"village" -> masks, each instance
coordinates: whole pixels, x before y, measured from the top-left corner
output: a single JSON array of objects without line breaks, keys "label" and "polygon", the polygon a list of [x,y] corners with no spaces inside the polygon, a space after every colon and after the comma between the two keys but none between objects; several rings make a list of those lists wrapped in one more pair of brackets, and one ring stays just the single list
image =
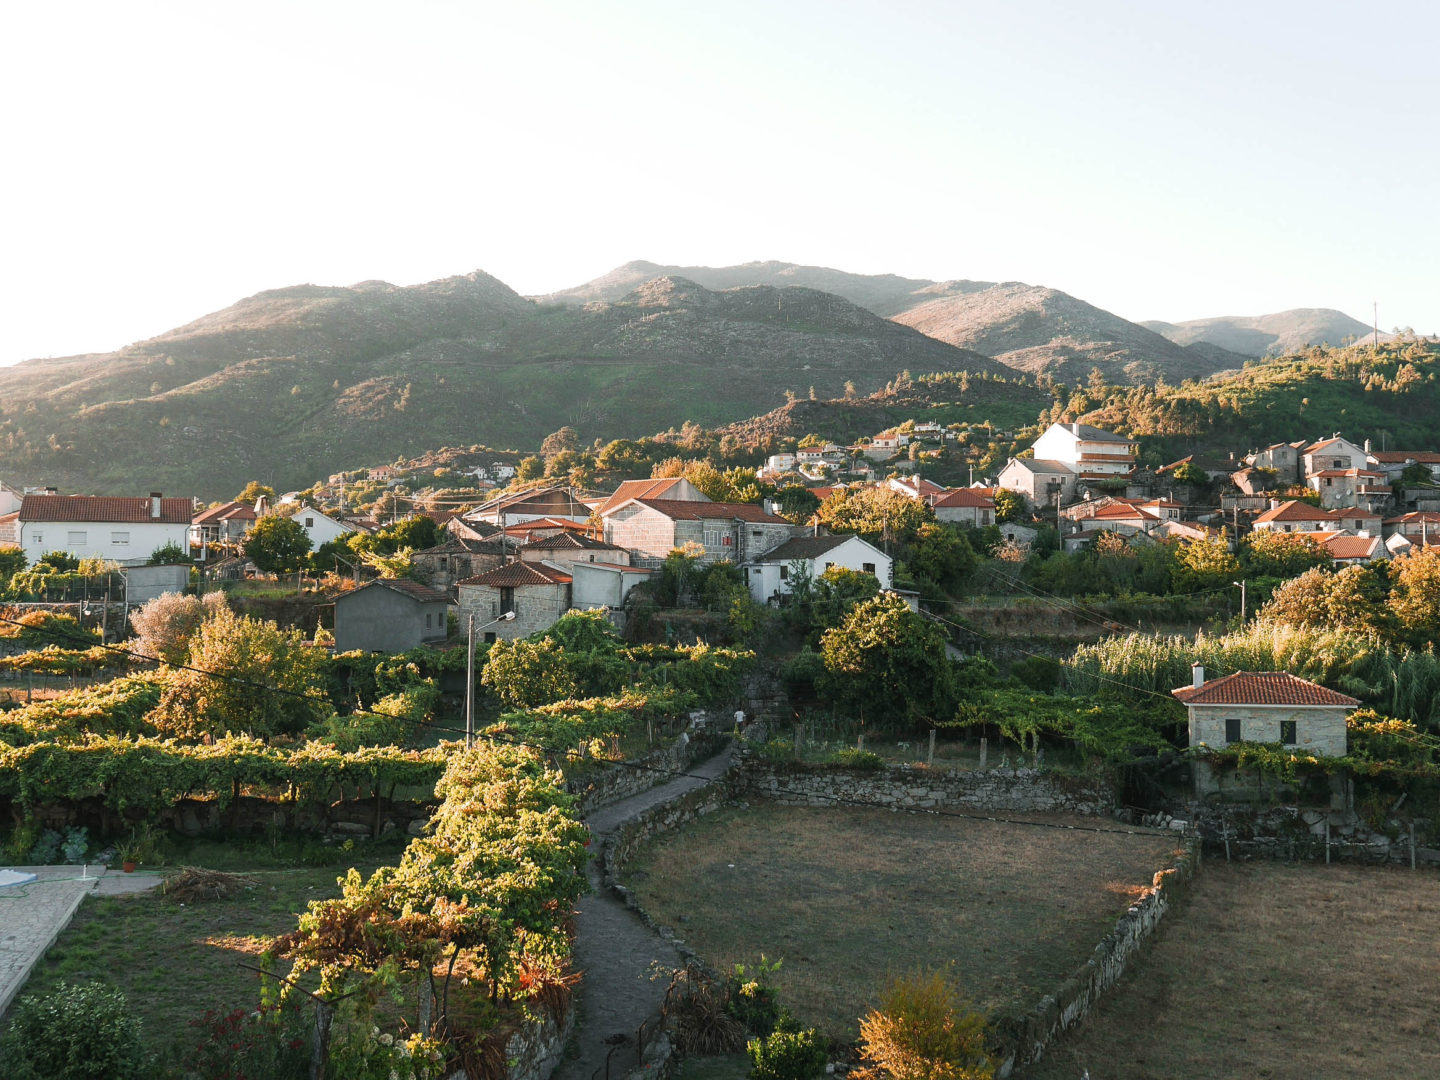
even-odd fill
[{"label": "village", "polygon": [[[866,874],[917,837],[865,814],[975,815],[1021,835],[1037,826],[1092,829],[1104,850],[1061,840],[1037,858],[1081,889],[1097,873],[1141,880],[1100,947],[1103,963],[1082,962],[1095,932],[1062,918],[1073,944],[1036,953],[975,998],[977,1075],[1069,1076],[1123,971],[1180,902],[1203,854],[1229,864],[1440,865],[1440,836],[1415,783],[1421,747],[1440,694],[1428,641],[1434,592],[1426,579],[1440,522],[1440,451],[1377,449],[1338,435],[1143,466],[1138,440],[1076,421],[1052,422],[985,477],[948,487],[929,478],[955,469],[956,430],[913,419],[845,447],[811,436],[760,463],[726,468],[674,454],[605,490],[590,481],[569,436],[534,454],[472,452],[464,466],[426,460],[335,473],[302,492],[251,484],[237,499],[202,501],[151,491],[134,497],[0,486],[0,565],[9,579],[0,634],[0,793],[21,823],[6,852],[23,879],[60,881],[41,858],[254,866],[254,836],[278,826],[295,838],[261,863],[288,867],[361,855],[392,864],[425,841],[426,787],[465,761],[500,796],[523,774],[525,754],[558,764],[556,799],[572,799],[604,849],[586,887],[587,851],[567,832],[535,839],[571,867],[546,888],[577,911],[578,1010],[553,1009],[538,1026],[502,1026],[513,1080],[585,1080],[615,1051],[598,1039],[633,1024],[665,1024],[627,1043],[637,1073],[688,1068],[714,1051],[672,1015],[750,984],[725,974],[756,957],[798,946],[782,912],[785,875],[807,864],[783,843],[762,855],[745,845],[756,798],[810,844],[860,823],[826,874]],[[823,1063],[851,1066],[849,987],[834,1008],[826,992],[760,958],[758,993],[783,998],[815,1028],[805,1035]],[[389,1045],[454,1064],[442,984]],[[756,882],[696,892],[693,868],[716,858],[774,865],[780,893]],[[317,926],[275,939],[297,974],[312,965],[351,986],[373,965],[322,962]],[[5,1004],[84,954],[73,929],[2,987]],[[130,731],[98,783],[78,755]],[[324,1054],[390,1060],[349,1028]],[[587,920],[635,919],[628,944],[586,932]],[[929,872],[973,875],[965,844]],[[278,756],[262,775],[243,757],[252,738]],[[675,971],[668,993],[640,986],[652,964]],[[961,938],[944,945],[981,971],[990,964]],[[1114,909],[1087,892],[1079,911],[1092,923]],[[772,1019],[739,1034],[795,1040]],[[296,712],[266,703],[271,694],[314,697]],[[705,913],[762,905],[739,926]],[[989,870],[975,900],[1016,883]],[[236,698],[205,687],[228,679],[255,689]],[[540,962],[518,941],[506,972]],[[374,912],[348,885],[339,911]],[[502,984],[499,952],[475,969]],[[528,932],[569,934],[544,917]]]}]

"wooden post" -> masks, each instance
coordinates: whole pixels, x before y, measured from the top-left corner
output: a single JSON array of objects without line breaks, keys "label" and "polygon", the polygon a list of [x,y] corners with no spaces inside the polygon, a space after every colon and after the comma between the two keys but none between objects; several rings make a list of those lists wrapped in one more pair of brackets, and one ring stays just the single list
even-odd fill
[{"label": "wooden post", "polygon": [[933,766],[933,762],[936,742],[936,732],[933,727],[929,733],[929,743],[927,761],[927,765]]},{"label": "wooden post", "polygon": [[802,759],[802,753],[804,730],[804,726],[800,723],[795,723],[793,730],[793,755],[795,760],[798,761]]},{"label": "wooden post", "polygon": [[863,751],[864,747],[864,734],[863,731],[858,735],[857,742],[857,750]]},{"label": "wooden post", "polygon": [[1331,862],[1330,845],[1330,825],[1328,819],[1326,820],[1324,833],[1325,847],[1325,861],[1328,866]]},{"label": "wooden post", "polygon": [[983,735],[980,739],[979,769],[983,771],[987,768],[988,746],[988,738]]},{"label": "wooden post", "polygon": [[1231,852],[1228,831],[1228,823],[1222,821],[1222,834],[1227,862],[1231,862]]},{"label": "wooden post", "polygon": [[1410,865],[1412,871],[1416,869],[1416,857],[1415,828],[1413,820],[1409,824],[1408,830]]}]

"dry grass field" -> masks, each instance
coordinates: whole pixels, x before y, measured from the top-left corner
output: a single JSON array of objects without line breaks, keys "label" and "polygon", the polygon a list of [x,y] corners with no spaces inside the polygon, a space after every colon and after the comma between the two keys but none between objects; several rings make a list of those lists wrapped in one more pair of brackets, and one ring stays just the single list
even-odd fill
[{"label": "dry grass field", "polygon": [[983,1010],[1028,1008],[1082,963],[1156,869],[1171,864],[1174,837],[1152,832],[1128,835],[1101,819],[1034,818],[1037,822],[1117,829],[1102,833],[848,808],[797,808],[763,804],[713,814],[657,842],[630,864],[624,878],[656,920],[675,929],[706,961],[723,970],[736,963],[753,964],[761,954],[784,962],[776,979],[783,1001],[801,1021],[847,1041],[858,1036],[858,1020],[887,976],[922,968],[949,967],[962,990]]},{"label": "dry grass field", "polygon": [[1431,1080],[1440,1075],[1440,878],[1434,871],[1323,865],[1237,864],[1205,863],[1188,896],[1087,1022],[1024,1074],[1026,1080],[1075,1080],[1087,1069],[1092,1080],[1297,1080],[1368,1078]]}]

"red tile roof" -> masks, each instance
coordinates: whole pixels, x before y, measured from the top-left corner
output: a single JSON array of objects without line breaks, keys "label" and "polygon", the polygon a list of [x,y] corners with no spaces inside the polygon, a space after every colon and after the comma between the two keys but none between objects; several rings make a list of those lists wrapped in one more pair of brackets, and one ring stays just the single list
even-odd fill
[{"label": "red tile roof", "polygon": [[344,593],[336,599],[342,599],[370,588],[384,588],[426,603],[449,603],[449,598],[446,594],[414,580],[406,578],[386,579],[382,578],[374,580],[348,593]]},{"label": "red tile roof", "polygon": [[456,585],[468,585],[498,587],[513,587],[529,585],[550,585],[571,583],[571,575],[539,563],[515,562],[495,569],[483,574],[459,580]]},{"label": "red tile roof", "polygon": [[20,520],[26,522],[74,522],[191,524],[194,502],[189,498],[160,498],[160,516],[152,517],[152,499],[147,497],[84,496],[80,495],[25,495],[19,511]]},{"label": "red tile roof", "polygon": [[682,481],[684,477],[672,477],[624,481],[597,509],[602,514],[614,507],[635,498],[661,498]]},{"label": "red tile roof", "polygon": [[1336,692],[1285,672],[1238,673],[1207,681],[1200,687],[1180,687],[1172,691],[1173,696],[1186,705],[1263,705],[1286,706],[1359,706],[1359,700]]},{"label": "red tile roof", "polygon": [[208,509],[198,514],[192,519],[192,523],[197,525],[229,520],[256,520],[257,516],[252,506],[242,502],[232,501]]},{"label": "red tile roof", "polygon": [[1365,537],[1342,535],[1335,535],[1322,542],[1322,546],[1337,560],[1358,559],[1368,559],[1374,556],[1381,543],[1379,537]]},{"label": "red tile roof", "polygon": [[1372,451],[1368,456],[1378,463],[1387,464],[1404,464],[1410,462],[1425,464],[1440,464],[1440,453],[1417,451]]},{"label": "red tile roof", "polygon": [[989,509],[994,509],[994,500],[969,489],[956,489],[947,492],[936,498],[933,504],[934,508],[953,507],[965,507]]},{"label": "red tile roof", "polygon": [[1298,521],[1331,520],[1333,516],[1326,511],[1300,501],[1290,501],[1281,504],[1261,514],[1255,519],[1257,524],[1275,521]]}]

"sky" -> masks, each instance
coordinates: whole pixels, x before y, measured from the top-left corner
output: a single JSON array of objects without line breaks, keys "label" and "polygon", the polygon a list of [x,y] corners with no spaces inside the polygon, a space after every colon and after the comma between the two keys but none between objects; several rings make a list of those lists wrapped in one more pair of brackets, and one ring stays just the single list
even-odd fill
[{"label": "sky", "polygon": [[1381,326],[1440,332],[1440,82],[1433,70],[1440,6],[1427,3],[1029,1],[664,3],[575,0],[195,3],[8,4],[0,16],[0,133],[7,195],[0,221],[0,362],[120,349],[268,288],[381,279],[405,285],[483,269],[526,295],[572,287],[630,260],[718,266],[765,258],[920,278],[1014,280],[1054,287],[1133,320],[1262,314],[1297,307],[1335,307],[1368,322],[1376,302]]}]

